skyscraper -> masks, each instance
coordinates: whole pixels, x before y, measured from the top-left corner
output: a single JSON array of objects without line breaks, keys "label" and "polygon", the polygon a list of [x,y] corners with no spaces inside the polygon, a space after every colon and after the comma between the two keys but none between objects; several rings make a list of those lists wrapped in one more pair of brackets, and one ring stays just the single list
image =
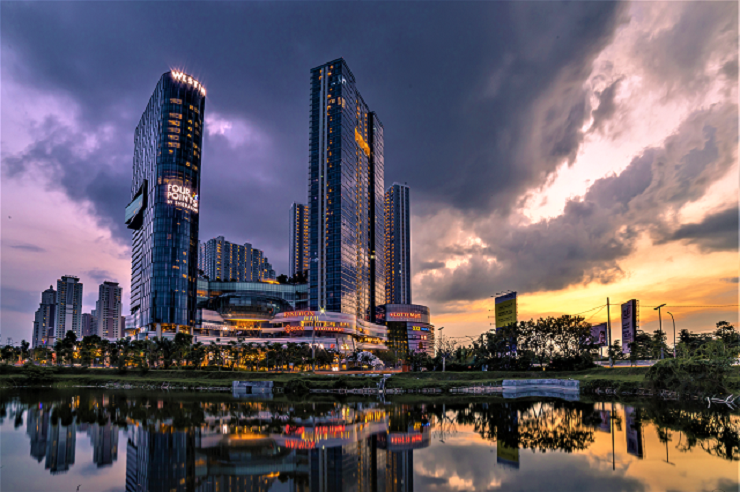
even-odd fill
[{"label": "skyscraper", "polygon": [[48,289],[42,292],[41,301],[40,305],[35,314],[32,337],[32,347],[34,348],[38,346],[48,344],[49,338],[54,336],[54,329],[56,318],[56,292],[51,285]]},{"label": "skyscraper", "polygon": [[290,210],[290,225],[289,262],[290,266],[289,274],[291,277],[298,273],[309,271],[310,266],[309,251],[309,213],[308,206],[303,204],[293,203]]},{"label": "skyscraper", "polygon": [[132,200],[126,208],[125,222],[133,232],[131,294],[131,312],[138,321],[138,326],[159,335],[163,332],[190,331],[195,322],[199,219],[201,152],[206,92],[200,83],[192,77],[176,70],[162,75],[136,129],[131,192]]},{"label": "skyscraper", "polygon": [[410,227],[409,186],[395,183],[385,192],[385,281],[385,302],[389,304],[411,304],[410,244]]},{"label": "skyscraper", "polygon": [[76,334],[78,338],[82,338],[82,306],[83,286],[78,277],[72,276],[64,276],[57,280],[56,313],[57,318],[55,328],[57,341],[63,339],[67,331],[72,331]]},{"label": "skyscraper", "polygon": [[121,326],[121,307],[122,289],[116,282],[106,281],[99,286],[99,298],[96,304],[96,334],[102,339],[117,340],[123,336],[123,326]]},{"label": "skyscraper", "polygon": [[355,78],[344,60],[340,58],[311,70],[311,97],[309,151],[310,277],[310,306],[314,311],[324,307],[327,311],[351,314],[369,321],[374,321],[376,306],[384,303],[383,243],[384,239],[383,191],[384,187],[383,126],[375,113],[370,111],[356,87]]}]

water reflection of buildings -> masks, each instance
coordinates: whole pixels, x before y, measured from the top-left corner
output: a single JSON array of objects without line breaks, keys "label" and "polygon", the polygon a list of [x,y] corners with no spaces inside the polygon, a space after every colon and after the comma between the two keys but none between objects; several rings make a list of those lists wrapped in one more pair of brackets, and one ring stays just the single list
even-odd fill
[{"label": "water reflection of buildings", "polygon": [[45,468],[53,474],[66,472],[75,463],[76,431],[74,425],[68,425],[52,424],[49,411],[40,407],[29,410],[27,420],[27,431],[31,444],[31,455],[39,462],[45,458]]},{"label": "water reflection of buildings", "polygon": [[119,427],[109,421],[103,425],[96,423],[89,426],[87,432],[93,447],[93,462],[99,467],[108,466],[117,460]]},{"label": "water reflection of buildings", "polygon": [[427,425],[412,425],[407,432],[389,431],[388,412],[376,408],[354,409],[345,407],[333,414],[303,419],[292,417],[288,424],[286,415],[261,412],[253,417],[236,421],[207,419],[205,424],[186,431],[178,431],[163,423],[150,426],[135,426],[128,431],[126,492],[195,490],[201,492],[259,491],[282,490],[299,492],[364,491],[413,491],[413,450],[429,446],[429,431]]},{"label": "water reflection of buildings", "polygon": [[81,423],[75,424],[75,419],[68,425],[63,425],[60,418],[52,418],[53,405],[47,405],[45,409],[42,403],[28,410],[27,415],[27,434],[30,440],[30,454],[38,463],[45,459],[45,468],[53,474],[66,472],[75,463],[76,447],[76,432],[86,432],[90,439],[93,450],[93,462],[99,467],[110,465],[117,460],[119,427],[109,421],[102,425],[98,423],[91,424]]}]

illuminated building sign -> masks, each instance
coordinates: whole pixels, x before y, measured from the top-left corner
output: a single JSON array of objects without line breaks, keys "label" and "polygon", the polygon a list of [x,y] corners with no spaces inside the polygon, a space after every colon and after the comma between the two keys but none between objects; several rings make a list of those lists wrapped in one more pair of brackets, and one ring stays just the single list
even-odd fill
[{"label": "illuminated building sign", "polygon": [[291,449],[312,449],[316,447],[316,443],[311,441],[302,441],[288,440],[284,443],[284,447]]},{"label": "illuminated building sign", "polygon": [[408,312],[394,313],[393,312],[388,315],[391,318],[406,318],[417,319],[421,319],[421,313],[406,313]]},{"label": "illuminated building sign", "polygon": [[284,317],[298,317],[315,316],[317,312],[313,311],[295,311],[291,312],[287,312],[283,313]]},{"label": "illuminated building sign", "polygon": [[424,327],[414,326],[413,328],[412,326],[412,331],[429,331],[429,329],[428,327]]},{"label": "illuminated building sign", "polygon": [[199,196],[189,188],[179,184],[171,183],[166,184],[166,204],[185,209],[197,213],[199,205]]},{"label": "illuminated building sign", "polygon": [[423,441],[423,434],[414,434],[410,435],[390,435],[390,443],[393,445],[403,445],[418,444]]}]

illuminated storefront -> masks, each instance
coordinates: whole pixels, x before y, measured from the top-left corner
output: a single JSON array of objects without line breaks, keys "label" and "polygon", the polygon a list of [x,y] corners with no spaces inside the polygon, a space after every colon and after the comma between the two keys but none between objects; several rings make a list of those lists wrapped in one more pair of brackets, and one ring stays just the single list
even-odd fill
[{"label": "illuminated storefront", "polygon": [[412,352],[424,352],[434,357],[435,344],[434,339],[434,327],[430,322],[430,312],[428,307],[420,305],[408,304],[385,304],[377,309],[377,321],[385,324],[388,331],[388,348],[395,351],[400,359],[404,359]]}]

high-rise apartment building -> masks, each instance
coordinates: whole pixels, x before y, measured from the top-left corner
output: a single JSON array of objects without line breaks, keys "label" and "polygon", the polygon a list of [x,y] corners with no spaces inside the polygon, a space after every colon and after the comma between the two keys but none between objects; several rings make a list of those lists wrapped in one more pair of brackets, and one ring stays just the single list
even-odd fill
[{"label": "high-rise apartment building", "polygon": [[410,225],[409,186],[395,183],[385,191],[385,303],[390,304],[411,304],[410,241]]},{"label": "high-rise apartment building", "polygon": [[41,302],[38,309],[35,314],[32,337],[32,347],[34,348],[43,345],[49,345],[50,338],[54,338],[54,329],[56,318],[56,292],[51,285],[47,290],[43,291],[41,295]]},{"label": "high-rise apartment building", "polygon": [[198,267],[199,271],[205,272],[206,268],[206,244],[198,240]]},{"label": "high-rise apartment building", "polygon": [[275,272],[265,256],[263,251],[252,247],[250,243],[241,245],[227,241],[223,236],[208,240],[204,245],[204,273],[211,281],[223,281],[254,282],[275,279]]},{"label": "high-rise apartment building", "polygon": [[297,273],[307,272],[310,268],[309,247],[309,211],[307,205],[297,203],[293,203],[290,210],[290,230],[289,253],[289,275],[292,277]]},{"label": "high-rise apartment building", "polygon": [[131,192],[131,201],[126,208],[125,222],[133,232],[131,292],[131,311],[140,326],[158,335],[163,332],[190,331],[195,322],[196,306],[196,283],[198,275],[198,245],[201,157],[204,126],[205,90],[199,82],[189,75],[176,71],[171,71],[162,75],[136,129]]},{"label": "high-rise apartment building", "polygon": [[115,282],[106,281],[99,286],[99,297],[96,306],[96,334],[102,339],[117,340],[123,336],[124,327],[121,324],[121,310],[122,288]]},{"label": "high-rise apartment building", "polygon": [[376,306],[385,303],[384,262],[384,187],[383,126],[375,113],[371,112],[356,87],[355,78],[344,60],[340,58],[311,70],[310,81],[309,187],[310,259],[310,306],[314,311],[323,308],[328,311],[350,314],[369,321],[374,321]]},{"label": "high-rise apartment building", "polygon": [[78,277],[72,276],[64,276],[57,280],[56,305],[56,320],[55,329],[57,341],[63,339],[68,331],[72,331],[76,334],[78,338],[82,338],[82,308],[83,286]]}]

